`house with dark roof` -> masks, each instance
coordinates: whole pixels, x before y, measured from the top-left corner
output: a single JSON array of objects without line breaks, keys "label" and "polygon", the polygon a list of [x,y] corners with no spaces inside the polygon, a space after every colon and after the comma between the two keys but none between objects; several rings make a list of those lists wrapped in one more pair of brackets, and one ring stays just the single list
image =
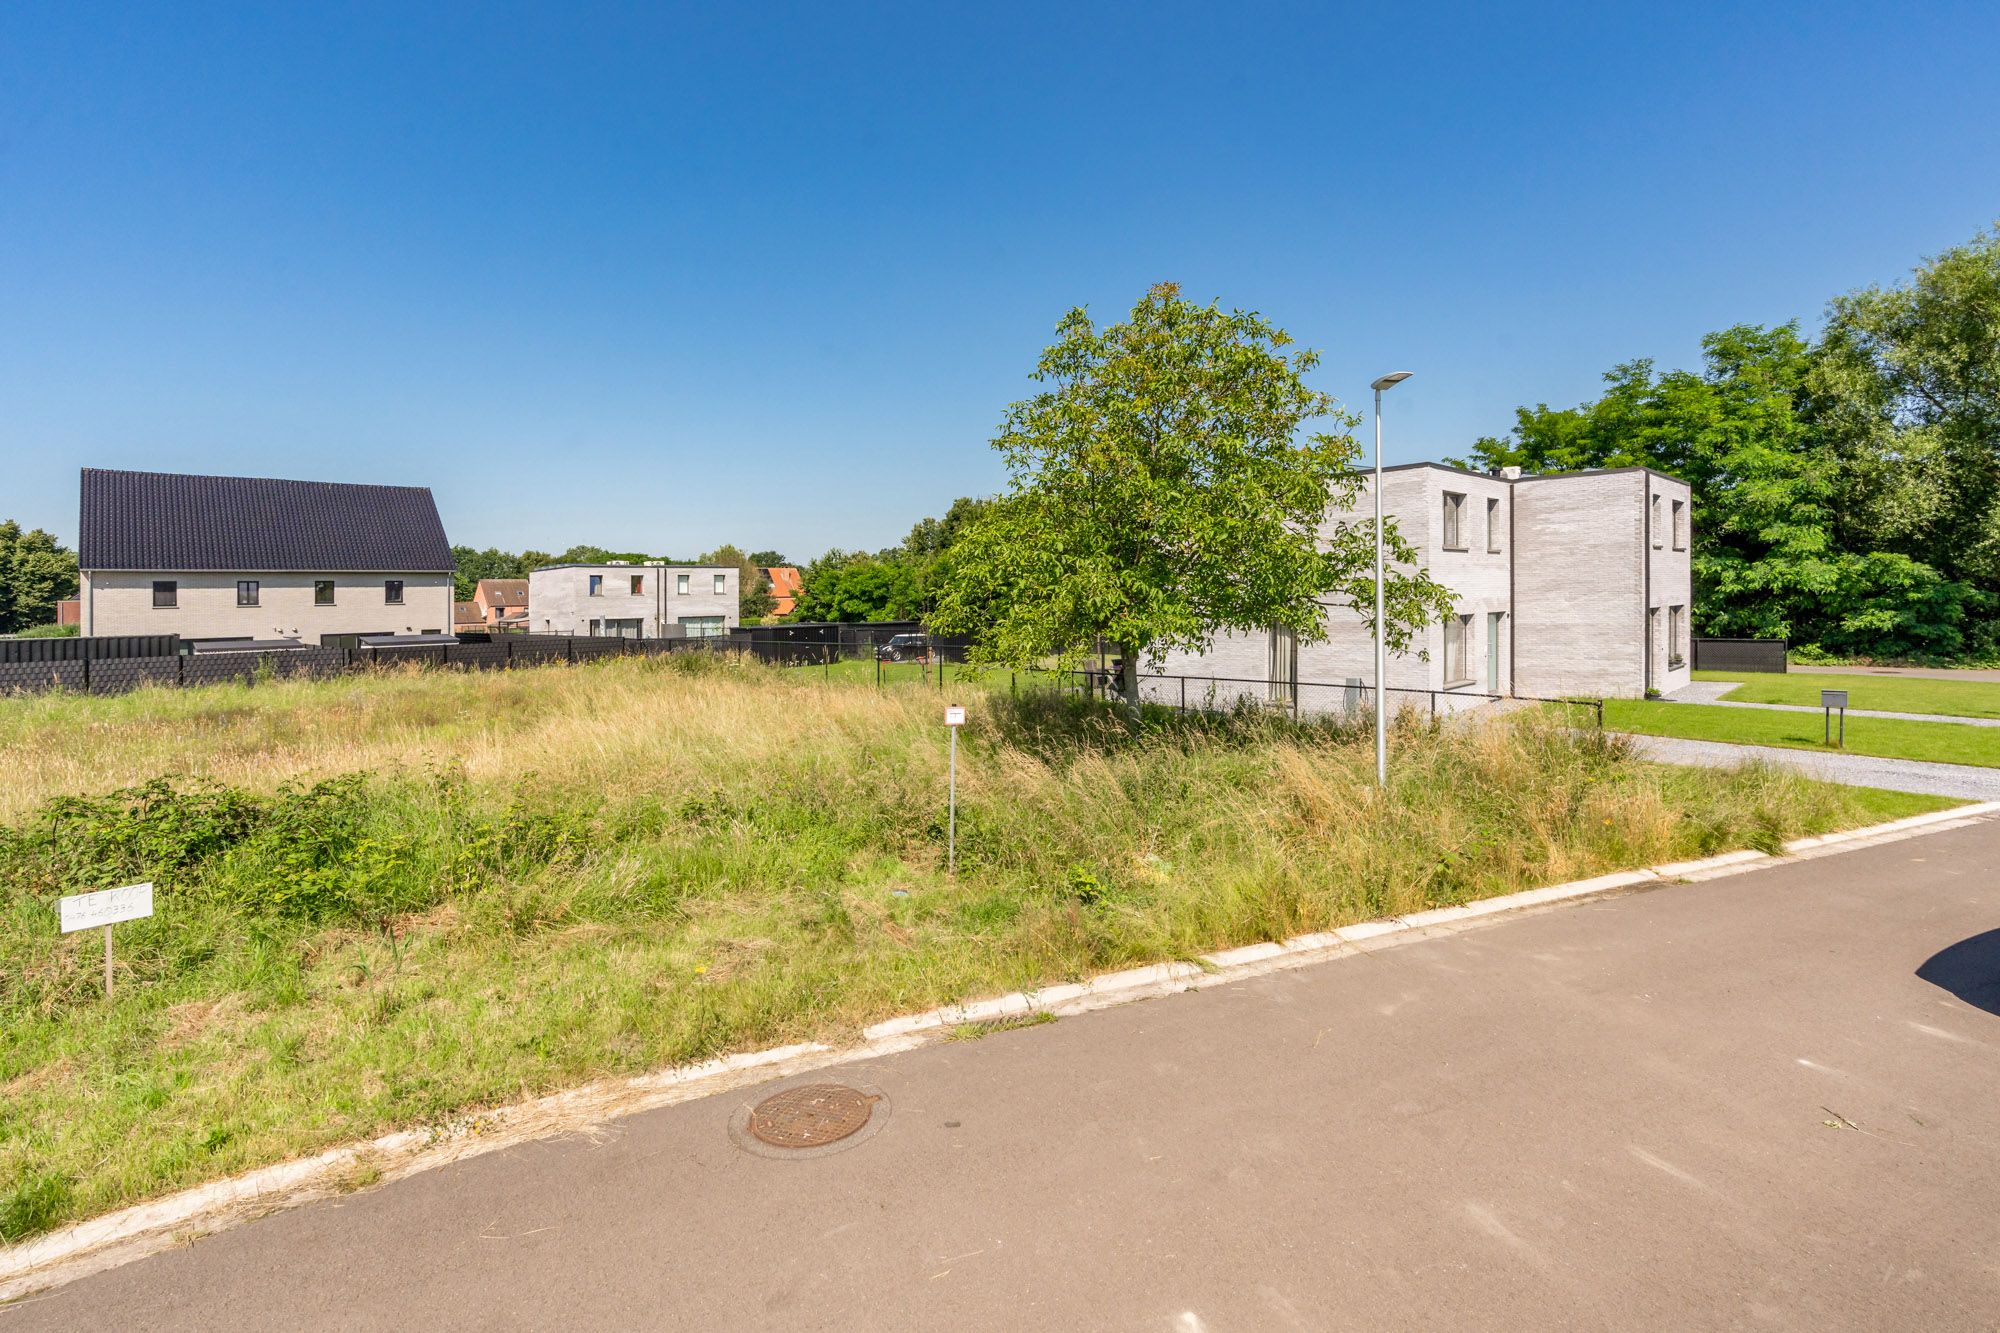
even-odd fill
[{"label": "house with dark roof", "polygon": [[448,632],[453,624],[453,556],[429,488],[86,469],[81,471],[80,597],[83,635],[176,634],[191,640],[275,640],[350,646],[366,635]]}]

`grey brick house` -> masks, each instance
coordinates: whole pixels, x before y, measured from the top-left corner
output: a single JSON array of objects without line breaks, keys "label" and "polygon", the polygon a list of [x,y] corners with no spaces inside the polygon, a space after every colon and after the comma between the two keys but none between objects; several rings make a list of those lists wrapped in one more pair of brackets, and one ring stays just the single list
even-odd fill
[{"label": "grey brick house", "polygon": [[639,638],[718,637],[739,623],[740,572],[736,566],[678,565],[662,563],[568,564],[550,565],[529,571],[528,626],[532,631]]},{"label": "grey brick house", "polygon": [[[1383,469],[1384,511],[1414,548],[1423,567],[1454,594],[1454,614],[1423,629],[1415,650],[1389,658],[1387,683],[1392,689],[1438,691],[1445,707],[1454,693],[1472,701],[1483,695],[1639,697],[1651,689],[1666,693],[1689,683],[1688,610],[1691,601],[1690,492],[1687,483],[1648,468],[1630,468],[1559,474],[1481,473],[1423,462]],[[1171,653],[1164,669],[1168,674],[1236,678],[1262,684],[1215,686],[1219,697],[1260,693],[1284,702],[1302,681],[1301,707],[1340,707],[1340,691],[1309,686],[1373,683],[1372,632],[1353,607],[1328,608],[1328,640],[1298,645],[1283,631],[1235,631],[1219,637],[1206,653]],[[1372,475],[1365,482],[1355,510],[1329,512],[1322,529],[1373,525]]]},{"label": "grey brick house", "polygon": [[453,556],[429,488],[95,469],[82,469],[79,541],[81,632],[85,635],[178,634],[185,639],[298,640],[303,643],[351,645],[361,635],[450,632],[453,621]]}]

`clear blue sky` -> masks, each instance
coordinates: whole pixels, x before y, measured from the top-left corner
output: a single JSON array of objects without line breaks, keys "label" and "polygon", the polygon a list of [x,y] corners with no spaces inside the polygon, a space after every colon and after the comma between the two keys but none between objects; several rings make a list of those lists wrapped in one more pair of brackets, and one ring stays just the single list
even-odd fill
[{"label": "clear blue sky", "polygon": [[1899,4],[1463,6],[706,5],[102,5],[14,1],[0,10],[0,512],[74,540],[80,465],[430,484],[455,541],[557,550],[576,542],[690,554],[725,540],[792,553],[895,542],[917,518],[1002,480],[986,441],[1066,306],[1117,316],[1154,280],[1265,313],[1326,355],[1320,386],[1358,404],[1383,369],[1418,372],[1390,401],[1390,461],[1447,455],[1509,425],[1516,404],[1591,397],[1603,369],[1632,356],[1691,365],[1702,332],[1738,321],[1816,320],[1832,293],[1887,280],[2000,216],[2000,5]]}]

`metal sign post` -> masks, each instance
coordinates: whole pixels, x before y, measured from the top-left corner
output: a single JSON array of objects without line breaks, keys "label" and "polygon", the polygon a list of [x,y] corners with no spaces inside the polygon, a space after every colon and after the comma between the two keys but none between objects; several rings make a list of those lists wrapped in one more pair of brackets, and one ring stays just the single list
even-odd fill
[{"label": "metal sign post", "polygon": [[60,932],[66,934],[81,930],[101,927],[104,933],[104,982],[107,999],[111,996],[113,987],[113,959],[112,926],[116,922],[153,916],[153,884],[147,882],[106,890],[62,897],[59,901]]},{"label": "metal sign post", "polygon": [[948,769],[948,875],[955,877],[955,826],[956,786],[955,782],[956,738],[959,729],[965,724],[967,710],[962,706],[947,706],[945,720],[950,735]]},{"label": "metal sign post", "polygon": [[1821,690],[1821,697],[1824,714],[1823,742],[1833,744],[1833,715],[1836,709],[1839,713],[1839,735],[1838,748],[1844,748],[1844,719],[1848,704],[1848,692],[1844,690]]}]

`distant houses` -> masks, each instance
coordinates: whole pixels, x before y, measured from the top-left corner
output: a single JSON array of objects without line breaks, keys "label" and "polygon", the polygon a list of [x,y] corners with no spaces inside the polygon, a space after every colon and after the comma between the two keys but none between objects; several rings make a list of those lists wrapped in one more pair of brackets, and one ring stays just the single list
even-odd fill
[{"label": "distant houses", "polygon": [[453,555],[429,488],[96,469],[81,471],[78,596],[83,635],[177,634],[186,640],[293,641],[351,647],[364,636],[443,633],[453,627]]},{"label": "distant houses", "polygon": [[481,579],[476,584],[472,606],[481,624],[490,628],[523,629],[528,627],[530,584],[526,578]]},{"label": "distant houses", "polygon": [[797,601],[802,592],[802,574],[799,568],[792,566],[759,567],[759,571],[769,583],[773,604],[770,615],[777,618],[789,617],[796,609]]},{"label": "distant houses", "polygon": [[651,563],[608,562],[603,564],[567,563],[532,569],[528,581],[529,628],[536,632],[651,639],[719,637],[739,624],[740,572],[738,566],[682,565]]}]

